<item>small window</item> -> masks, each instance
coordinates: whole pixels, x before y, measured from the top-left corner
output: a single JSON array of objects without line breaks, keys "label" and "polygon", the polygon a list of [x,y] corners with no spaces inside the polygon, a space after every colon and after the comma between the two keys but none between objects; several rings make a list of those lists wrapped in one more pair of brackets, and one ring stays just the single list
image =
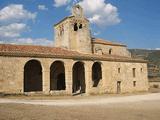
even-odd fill
[{"label": "small window", "polygon": [[64,33],[64,31],[62,30],[60,30],[60,35],[61,37]]},{"label": "small window", "polygon": [[82,24],[80,24],[79,27],[79,29],[82,29]]},{"label": "small window", "polygon": [[121,71],[120,67],[119,69],[118,67],[118,73],[122,72]]},{"label": "small window", "polygon": [[64,34],[64,30],[63,26],[64,25],[60,26],[59,30],[59,34],[60,36]]},{"label": "small window", "polygon": [[121,81],[117,81],[117,92],[118,94],[121,93]]},{"label": "small window", "polygon": [[112,52],[112,49],[109,49],[109,53],[111,56]]},{"label": "small window", "polygon": [[76,22],[74,25],[74,31],[78,31],[78,27]]},{"label": "small window", "polygon": [[136,87],[136,81],[133,81],[133,87]]},{"label": "small window", "polygon": [[132,71],[133,73],[133,77],[136,77],[136,68],[133,68]]},{"label": "small window", "polygon": [[140,71],[143,72],[143,68],[141,68]]}]

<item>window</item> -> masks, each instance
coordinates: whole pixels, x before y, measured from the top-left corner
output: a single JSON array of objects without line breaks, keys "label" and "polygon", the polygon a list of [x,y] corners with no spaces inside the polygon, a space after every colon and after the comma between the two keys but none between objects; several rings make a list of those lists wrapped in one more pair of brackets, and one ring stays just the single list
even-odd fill
[{"label": "window", "polygon": [[74,31],[78,31],[78,27],[76,22],[74,25]]},{"label": "window", "polygon": [[136,68],[133,68],[132,71],[133,73],[133,77],[136,77]]},{"label": "window", "polygon": [[118,94],[121,93],[121,81],[117,81],[117,92]]},{"label": "window", "polygon": [[95,48],[95,53],[101,54],[102,56],[103,52],[101,48],[100,48]]},{"label": "window", "polygon": [[110,56],[112,53],[112,49],[110,47],[109,52]]},{"label": "window", "polygon": [[136,87],[136,81],[133,81],[133,87]]},{"label": "window", "polygon": [[143,72],[143,68],[141,68],[140,71]]},{"label": "window", "polygon": [[82,29],[82,24],[80,24],[79,27],[79,29]]},{"label": "window", "polygon": [[120,67],[119,69],[118,67],[118,73],[122,72],[121,71]]}]

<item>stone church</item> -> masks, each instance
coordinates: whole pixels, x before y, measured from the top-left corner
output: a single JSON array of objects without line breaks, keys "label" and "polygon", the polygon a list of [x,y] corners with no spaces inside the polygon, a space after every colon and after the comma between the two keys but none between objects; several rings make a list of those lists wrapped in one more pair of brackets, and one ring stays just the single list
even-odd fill
[{"label": "stone church", "polygon": [[89,21],[85,17],[83,13],[83,9],[79,5],[75,5],[72,9],[72,15],[65,18],[56,24],[54,25],[55,35],[54,43],[54,47],[50,47],[27,45],[20,45],[0,44],[0,93],[19,94],[37,94],[35,93],[54,95],[72,95],[82,93],[89,95],[98,94],[121,93],[128,93],[144,91],[148,91],[147,65],[147,61],[139,59],[133,59],[131,55],[127,49],[126,45],[105,40],[97,38],[93,38],[90,33],[89,25]]}]

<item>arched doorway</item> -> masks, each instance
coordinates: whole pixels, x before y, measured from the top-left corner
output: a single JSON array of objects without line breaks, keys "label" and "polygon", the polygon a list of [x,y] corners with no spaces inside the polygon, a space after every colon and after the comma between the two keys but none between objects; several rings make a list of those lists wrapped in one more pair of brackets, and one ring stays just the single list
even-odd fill
[{"label": "arched doorway", "polygon": [[57,61],[53,62],[50,68],[50,90],[65,90],[66,89],[65,80],[65,72],[64,63],[60,61]]},{"label": "arched doorway", "polygon": [[24,92],[40,91],[42,91],[42,70],[41,63],[39,61],[35,60],[31,60],[27,62],[24,67]]},{"label": "arched doorway", "polygon": [[92,75],[93,87],[98,87],[99,83],[102,78],[102,73],[101,64],[99,62],[95,62],[92,67]]},{"label": "arched doorway", "polygon": [[72,92],[75,93],[79,92],[80,93],[85,93],[85,89],[86,85],[85,84],[85,74],[84,63],[80,62],[76,62],[73,67],[72,71],[73,77]]}]

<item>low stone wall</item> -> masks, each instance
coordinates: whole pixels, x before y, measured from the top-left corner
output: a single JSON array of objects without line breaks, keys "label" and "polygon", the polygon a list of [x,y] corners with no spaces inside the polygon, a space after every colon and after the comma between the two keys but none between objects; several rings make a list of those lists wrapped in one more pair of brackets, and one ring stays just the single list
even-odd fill
[{"label": "low stone wall", "polygon": [[160,88],[160,81],[149,81],[149,86],[152,88]]},{"label": "low stone wall", "polygon": [[149,87],[152,88],[160,88],[160,77],[156,76],[158,77],[154,77],[150,78],[149,76]]}]

